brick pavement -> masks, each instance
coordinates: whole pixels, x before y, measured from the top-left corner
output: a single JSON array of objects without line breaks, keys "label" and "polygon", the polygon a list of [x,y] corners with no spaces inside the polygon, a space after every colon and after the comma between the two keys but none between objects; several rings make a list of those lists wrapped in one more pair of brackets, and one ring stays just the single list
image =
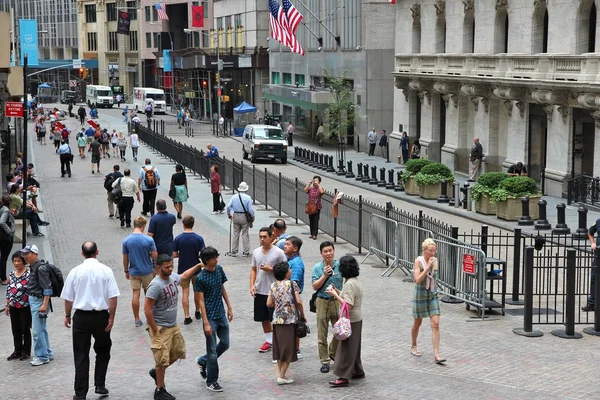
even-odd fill
[{"label": "brick pavement", "polygon": [[[231,349],[220,359],[222,394],[209,393],[203,386],[193,359],[205,349],[200,323],[182,327],[188,350],[188,358],[168,369],[166,382],[170,392],[182,400],[213,396],[220,398],[309,398],[390,399],[423,398],[512,399],[519,398],[542,399],[591,398],[600,396],[600,384],[594,380],[600,370],[595,362],[599,357],[598,338],[587,336],[577,341],[565,341],[548,334],[553,327],[540,327],[546,333],[542,338],[530,339],[514,335],[511,330],[522,324],[522,318],[509,316],[477,323],[462,305],[442,304],[442,355],[448,358],[448,366],[442,367],[433,364],[428,323],[423,324],[419,345],[424,357],[416,358],[409,355],[410,339],[412,284],[402,282],[402,275],[398,273],[389,278],[380,278],[380,270],[367,263],[360,270],[365,292],[364,309],[363,360],[367,378],[343,389],[329,389],[326,384],[333,374],[321,374],[318,370],[316,334],[312,334],[301,342],[305,358],[292,365],[291,374],[297,383],[283,387],[275,385],[276,369],[270,362],[270,355],[258,354],[257,349],[262,342],[261,327],[252,321],[252,302],[248,293],[249,259],[221,257],[229,279],[227,285],[235,315],[231,328]],[[90,174],[89,161],[76,159],[72,179],[60,178],[58,160],[49,146],[33,145],[38,173],[45,188],[42,197],[46,219],[51,221],[48,239],[54,260],[65,272],[80,262],[80,245],[85,240],[97,240],[100,251],[99,259],[115,271],[121,292],[113,335],[113,350],[107,385],[113,399],[148,399],[152,397],[153,383],[147,372],[153,363],[144,328],[134,328],[129,304],[131,296],[122,272],[120,249],[121,240],[129,231],[120,229],[116,221],[108,219],[101,176]],[[72,395],[73,370],[70,333],[62,324],[62,302],[55,302],[56,311],[49,319],[50,338],[56,359],[48,365],[33,368],[28,363],[0,361],[0,373],[3,378],[2,393],[7,398],[35,399],[69,399]],[[207,183],[190,178],[191,200],[183,209],[197,216],[197,230],[224,255],[227,245],[229,224],[223,215],[210,216],[210,196]],[[318,242],[306,240],[302,253],[307,267],[305,278],[309,283],[311,267],[318,259]],[[12,345],[8,317],[3,317],[0,326],[3,348],[8,356]],[[273,222],[274,212],[258,212],[256,227]],[[308,227],[291,225],[288,231],[308,240]],[[158,166],[165,180],[173,169],[167,162],[159,161]],[[337,249],[338,257],[355,249],[341,244]],[[138,159],[158,157],[142,147]],[[35,375],[34,382],[23,389],[23,377]],[[100,167],[105,173],[110,171],[111,161],[105,160]],[[252,247],[257,245],[257,229],[252,229]],[[135,172],[142,164],[127,162],[120,165],[129,165]],[[165,185],[159,189],[159,197],[167,198]],[[314,329],[314,314],[309,314],[309,323]],[[303,298],[306,302],[311,295],[308,289]],[[140,204],[133,209],[139,212]]]}]

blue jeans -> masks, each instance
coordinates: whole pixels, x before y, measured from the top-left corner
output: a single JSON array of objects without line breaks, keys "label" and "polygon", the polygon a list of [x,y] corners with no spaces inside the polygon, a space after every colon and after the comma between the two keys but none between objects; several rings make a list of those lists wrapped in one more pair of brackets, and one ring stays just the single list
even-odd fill
[{"label": "blue jeans", "polygon": [[[206,366],[207,374],[207,386],[208,386],[218,381],[219,372],[219,368],[217,359],[229,348],[229,325],[226,313],[219,319],[213,320],[209,320],[212,330],[212,335],[210,336],[205,335],[206,339],[206,344],[207,354],[198,358],[197,361],[198,363]],[[217,336],[219,338],[219,342],[217,345]]]},{"label": "blue jeans", "polygon": [[53,355],[50,347],[47,326],[47,318],[39,318],[39,311],[43,303],[43,298],[41,298],[30,296],[29,301],[31,308],[32,320],[33,349],[35,357],[36,357],[42,360],[48,360]]}]

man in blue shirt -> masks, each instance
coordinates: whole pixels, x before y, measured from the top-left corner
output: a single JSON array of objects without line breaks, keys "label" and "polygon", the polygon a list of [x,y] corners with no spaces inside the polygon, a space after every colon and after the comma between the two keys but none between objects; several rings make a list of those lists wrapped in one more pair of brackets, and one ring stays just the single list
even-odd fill
[{"label": "man in blue shirt", "polygon": [[217,148],[213,145],[208,143],[207,148],[209,150],[206,155],[207,158],[214,157],[218,157],[219,155]]},{"label": "man in blue shirt", "polygon": [[[195,219],[192,215],[186,215],[182,221],[184,229],[183,233],[179,234],[174,240],[173,249],[173,258],[178,258],[178,274],[181,274],[190,268],[200,263],[199,254],[205,247],[205,243],[202,237],[193,231]],[[182,291],[182,303],[185,317],[184,324],[186,325],[192,323],[189,310],[189,291],[190,283],[195,284],[195,275],[187,279],[182,279],[181,283]],[[195,317],[198,321],[201,318],[199,296],[197,292],[194,292],[195,313]]]},{"label": "man in blue shirt", "polygon": [[314,266],[312,272],[312,288],[317,291],[316,308],[316,319],[318,334],[318,345],[319,357],[322,364],[320,371],[323,373],[328,373],[330,369],[329,365],[330,361],[334,359],[339,341],[334,338],[329,346],[327,341],[329,324],[333,325],[339,318],[339,312],[340,306],[338,301],[326,292],[327,286],[332,285],[337,289],[341,291],[343,287],[343,280],[339,268],[339,262],[334,259],[335,255],[334,243],[328,241],[323,241],[320,246],[320,250],[323,260]]},{"label": "man in blue shirt", "polygon": [[[208,247],[201,252],[201,256],[204,267],[197,277],[194,286],[194,290],[199,293],[200,303],[203,319],[203,327],[206,339],[206,347],[207,353],[203,356],[197,358],[197,362],[200,367],[201,376],[206,379],[206,386],[208,390],[219,392],[224,391],[217,381],[219,372],[218,359],[229,347],[229,323],[233,318],[232,309],[224,283],[228,280],[222,267],[217,264],[219,255],[216,249]],[[226,314],[223,305],[223,299],[228,307]],[[217,345],[217,336],[219,340]]]},{"label": "man in blue shirt", "polygon": [[147,222],[146,218],[139,216],[134,219],[134,232],[123,240],[122,248],[123,258],[123,263],[126,279],[130,281],[130,285],[133,291],[132,304],[132,308],[136,327],[140,327],[142,323],[139,316],[140,292],[142,288],[146,291],[148,286],[154,277],[153,272],[153,261],[157,258],[158,254],[154,240],[150,237],[144,234],[144,232]]},{"label": "man in blue shirt", "polygon": [[[95,133],[95,129],[90,125],[86,131],[85,132],[86,140],[88,147],[92,142],[94,138]],[[92,150],[87,150],[90,151]]]},{"label": "man in blue shirt", "polygon": [[[285,242],[283,249],[288,260],[288,264],[291,270],[291,275],[290,280],[296,282],[299,288],[301,295],[304,285],[304,277],[305,267],[302,259],[299,253],[303,243],[301,239],[295,236],[289,236],[285,239],[281,239]],[[296,338],[297,359],[302,359],[303,357],[300,348],[300,338]]]},{"label": "man in blue shirt", "polygon": [[[250,254],[250,242],[248,230],[252,225],[255,215],[255,211],[253,207],[251,197],[245,193],[250,189],[246,183],[247,182],[241,182],[237,190],[239,194],[232,196],[226,209],[228,218],[232,220],[233,228],[233,239],[232,243],[231,256],[236,257],[239,249],[239,238],[241,232],[243,245],[243,256],[247,258]],[[251,216],[252,222],[248,221],[246,216],[246,212]]]},{"label": "man in blue shirt", "polygon": [[71,150],[70,145],[64,141],[61,141],[61,145],[58,149],[57,153],[59,154],[61,166],[61,177],[65,177],[66,172],[70,178],[71,176]]},{"label": "man in blue shirt", "polygon": [[154,240],[158,254],[166,254],[171,256],[173,251],[173,228],[176,223],[176,219],[175,215],[168,212],[166,201],[161,199],[156,202],[157,213],[151,218],[148,230],[148,236],[152,237]]}]

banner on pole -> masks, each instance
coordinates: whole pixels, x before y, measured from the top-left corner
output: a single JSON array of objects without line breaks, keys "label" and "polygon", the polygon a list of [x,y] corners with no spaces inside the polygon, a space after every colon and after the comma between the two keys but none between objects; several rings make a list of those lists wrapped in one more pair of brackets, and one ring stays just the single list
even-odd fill
[{"label": "banner on pole", "polygon": [[124,11],[119,11],[118,24],[117,30],[118,34],[129,35],[130,33],[130,15],[128,12]]},{"label": "banner on pole", "polygon": [[21,61],[21,65],[24,65],[24,55],[28,54],[28,65],[32,66],[36,66],[39,64],[38,57],[38,35],[37,20],[33,19],[19,19],[20,52]]},{"label": "banner on pole", "polygon": [[195,28],[204,27],[204,7],[202,6],[192,6],[192,27],[197,27]]},{"label": "banner on pole", "polygon": [[164,68],[164,72],[172,72],[173,68],[172,56],[171,55],[171,50],[163,50]]}]

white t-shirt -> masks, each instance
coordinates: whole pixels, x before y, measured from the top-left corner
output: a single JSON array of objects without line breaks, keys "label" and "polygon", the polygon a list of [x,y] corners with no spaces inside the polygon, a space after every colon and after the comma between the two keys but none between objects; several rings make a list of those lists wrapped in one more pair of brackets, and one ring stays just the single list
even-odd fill
[{"label": "white t-shirt", "polygon": [[120,294],[114,275],[111,269],[94,258],[84,259],[84,262],[71,270],[67,277],[61,294],[61,298],[74,303],[72,308],[76,310],[93,311],[101,311],[109,309],[109,299],[119,296]]},{"label": "white t-shirt", "polygon": [[132,133],[130,137],[131,143],[131,147],[139,147],[139,138],[137,133]]},{"label": "white t-shirt", "polygon": [[268,265],[272,267],[278,263],[287,261],[287,258],[284,253],[280,248],[273,246],[266,254],[264,253],[262,247],[255,249],[252,256],[252,266],[257,268],[255,284],[256,294],[269,295],[271,286],[275,280],[274,273],[265,271],[260,268],[263,265]]}]

